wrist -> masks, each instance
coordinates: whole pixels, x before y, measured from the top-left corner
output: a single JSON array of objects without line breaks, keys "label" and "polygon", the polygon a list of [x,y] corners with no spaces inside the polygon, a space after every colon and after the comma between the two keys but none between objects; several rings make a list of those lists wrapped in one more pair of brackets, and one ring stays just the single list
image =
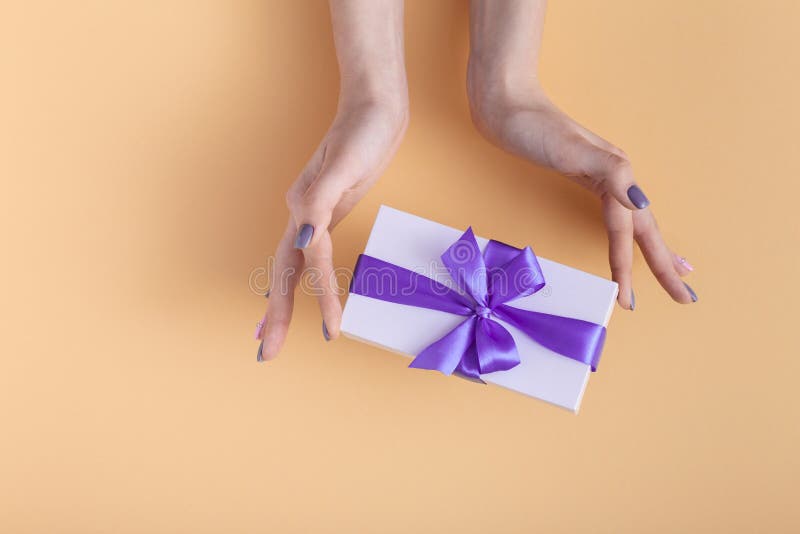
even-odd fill
[{"label": "wrist", "polygon": [[467,90],[470,102],[476,104],[494,104],[503,103],[511,105],[526,105],[538,99],[546,97],[537,74],[535,64],[525,60],[517,61],[472,52],[469,57],[467,75]]},{"label": "wrist", "polygon": [[471,56],[468,64],[467,89],[470,113],[473,122],[479,132],[496,144],[503,145],[503,132],[509,123],[509,119],[517,115],[523,110],[534,111],[548,108],[552,105],[533,70],[529,69],[511,68],[505,65],[494,62],[485,63],[476,57]]},{"label": "wrist", "polygon": [[383,64],[380,68],[370,69],[365,69],[359,72],[342,72],[341,77],[338,111],[341,114],[363,109],[375,109],[384,112],[398,121],[403,123],[407,121],[409,108],[407,83],[404,69],[402,65],[397,69]]},{"label": "wrist", "polygon": [[524,105],[541,92],[538,76],[538,63],[545,6],[545,0],[533,0],[525,2],[506,2],[490,0],[470,0],[470,42],[467,83],[471,98],[495,100],[502,102],[521,101]]}]

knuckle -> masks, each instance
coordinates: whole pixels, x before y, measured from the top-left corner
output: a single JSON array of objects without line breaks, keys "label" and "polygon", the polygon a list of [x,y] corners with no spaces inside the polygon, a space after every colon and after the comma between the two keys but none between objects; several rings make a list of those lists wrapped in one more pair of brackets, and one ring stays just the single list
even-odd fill
[{"label": "knuckle", "polygon": [[287,192],[285,198],[287,206],[292,213],[296,215],[302,214],[306,215],[317,214],[324,214],[330,212],[333,208],[327,200],[313,189],[305,192],[299,191],[296,187],[292,186]]},{"label": "knuckle", "polygon": [[642,239],[652,237],[656,231],[655,225],[651,219],[643,219],[645,220],[637,221],[634,225],[633,231],[635,239]]},{"label": "knuckle", "polygon": [[628,158],[613,152],[607,152],[605,166],[608,177],[613,180],[627,180],[631,175],[631,164]]},{"label": "knuckle", "polygon": [[671,266],[659,265],[652,269],[653,274],[657,280],[661,281],[664,285],[672,285],[673,279],[676,275],[674,271]]},{"label": "knuckle", "polygon": [[611,274],[613,280],[619,283],[627,282],[630,277],[630,268],[627,266],[623,266],[614,264],[611,268]]},{"label": "knuckle", "polygon": [[627,241],[632,241],[632,234],[630,224],[623,222],[615,222],[609,224],[607,228],[607,234],[615,249],[620,247]]}]

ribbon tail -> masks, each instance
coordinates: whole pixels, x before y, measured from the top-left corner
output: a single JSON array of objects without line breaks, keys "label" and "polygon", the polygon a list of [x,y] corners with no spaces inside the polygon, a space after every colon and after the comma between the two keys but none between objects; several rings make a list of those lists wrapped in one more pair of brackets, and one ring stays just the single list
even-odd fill
[{"label": "ribbon tail", "polygon": [[596,371],[606,336],[606,330],[604,326],[586,321],[515,308],[507,305],[501,305],[493,309],[493,313],[500,319],[518,328],[539,344],[559,354],[590,366],[592,371]]},{"label": "ribbon tail", "polygon": [[459,362],[453,374],[467,380],[485,384],[485,383],[480,377],[481,374],[479,360],[476,343],[472,343],[468,348]]},{"label": "ribbon tail", "polygon": [[480,373],[485,374],[508,370],[516,366],[520,363],[517,347],[511,334],[500,323],[488,318],[479,318],[476,327],[475,344]]},{"label": "ribbon tail", "polygon": [[[470,317],[444,336],[427,347],[421,352],[416,357],[410,364],[410,368],[426,369],[439,371],[446,375],[452,374],[459,366],[462,360],[474,343],[476,317]],[[460,370],[462,373],[477,379],[477,375],[473,376],[468,369]]]}]

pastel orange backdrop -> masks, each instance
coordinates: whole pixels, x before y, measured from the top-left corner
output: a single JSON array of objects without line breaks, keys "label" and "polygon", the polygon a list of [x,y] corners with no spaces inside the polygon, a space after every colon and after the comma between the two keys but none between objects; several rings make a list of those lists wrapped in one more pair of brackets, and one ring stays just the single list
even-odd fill
[{"label": "pastel orange backdrop", "polygon": [[[547,16],[541,70],[545,86],[561,108],[626,150],[670,244],[697,267],[689,279],[700,298],[695,305],[675,305],[663,294],[638,253],[635,262],[636,312],[615,310],[600,371],[592,376],[580,416],[497,388],[407,369],[407,359],[346,339],[324,343],[315,301],[300,298],[284,354],[273,363],[256,365],[252,331],[265,302],[250,290],[249,277],[270,255],[287,217],[283,194],[325,131],[335,111],[338,82],[327,7],[323,1],[208,1],[4,2],[0,13],[0,126],[2,330],[0,353],[0,531],[9,533],[166,532],[798,532],[799,421],[797,316],[800,83],[800,3],[789,1],[552,1]],[[406,45],[412,107],[410,128],[399,153],[379,183],[334,234],[337,266],[352,266],[381,203],[517,244],[531,243],[543,256],[607,277],[606,243],[597,200],[567,181],[490,147],[471,127],[466,103],[467,1],[407,1]]]}]

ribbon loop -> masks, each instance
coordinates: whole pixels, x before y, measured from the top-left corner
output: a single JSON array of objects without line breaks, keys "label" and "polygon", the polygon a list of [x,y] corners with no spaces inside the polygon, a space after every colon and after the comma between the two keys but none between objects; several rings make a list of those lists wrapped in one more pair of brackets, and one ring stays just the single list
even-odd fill
[{"label": "ribbon loop", "polygon": [[482,254],[470,226],[462,236],[441,255],[441,260],[460,289],[470,295],[479,306],[487,306],[487,271]]},{"label": "ribbon loop", "polygon": [[509,331],[499,323],[491,319],[480,318],[477,322],[475,336],[475,344],[478,356],[478,365],[480,374],[484,374],[511,369],[520,363],[520,360],[515,342]]}]

